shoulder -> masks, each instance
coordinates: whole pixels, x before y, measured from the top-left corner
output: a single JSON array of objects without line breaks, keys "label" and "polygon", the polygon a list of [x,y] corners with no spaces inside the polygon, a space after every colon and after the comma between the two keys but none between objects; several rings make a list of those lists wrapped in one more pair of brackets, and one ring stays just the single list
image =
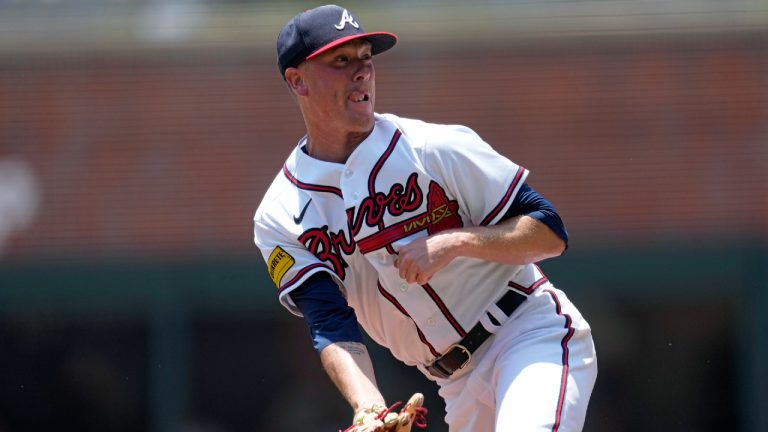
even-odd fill
[{"label": "shoulder", "polygon": [[412,146],[417,147],[422,147],[426,150],[431,151],[440,151],[453,148],[457,145],[464,143],[475,144],[484,143],[481,137],[473,130],[465,125],[455,124],[443,124],[426,122],[421,120],[401,117],[391,114],[380,114],[377,118],[378,121],[389,122],[393,123],[409,140]]},{"label": "shoulder", "polygon": [[[273,227],[282,223],[295,206],[298,195],[302,193],[289,179],[284,172],[286,165],[282,165],[272,182],[264,194],[256,210],[254,217],[254,221],[259,225]],[[290,163],[290,159],[286,163]]]},{"label": "shoulder", "polygon": [[257,208],[254,219],[258,221],[279,220],[281,215],[286,214],[286,205],[287,197],[293,195],[296,190],[287,180],[281,171],[275,178],[270,186],[265,193],[262,200]]}]

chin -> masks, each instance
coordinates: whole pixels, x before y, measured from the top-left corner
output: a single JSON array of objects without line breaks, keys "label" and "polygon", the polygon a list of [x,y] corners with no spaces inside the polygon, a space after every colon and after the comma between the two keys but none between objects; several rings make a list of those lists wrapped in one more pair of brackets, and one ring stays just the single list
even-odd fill
[{"label": "chin", "polygon": [[352,118],[350,126],[354,125],[355,130],[359,132],[366,132],[370,131],[373,127],[375,123],[375,118],[372,112],[370,115],[362,116],[356,116],[353,120]]}]

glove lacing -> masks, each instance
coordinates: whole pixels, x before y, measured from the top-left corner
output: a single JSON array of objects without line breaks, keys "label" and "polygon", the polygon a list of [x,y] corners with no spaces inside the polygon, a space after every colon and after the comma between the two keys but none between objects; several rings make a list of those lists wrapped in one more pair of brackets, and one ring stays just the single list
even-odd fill
[{"label": "glove lacing", "polygon": [[413,425],[423,429],[427,427],[426,416],[428,413],[428,409],[422,406],[420,406],[415,408],[414,412]]},{"label": "glove lacing", "polygon": [[[428,409],[424,407],[416,407],[414,413],[413,425],[423,429],[427,426],[426,420],[426,416],[428,412]],[[377,420],[383,420],[386,415],[391,412],[403,403],[400,401],[395,403],[391,406],[383,409],[375,418]],[[358,425],[353,424],[343,431],[338,432],[353,432]]]}]

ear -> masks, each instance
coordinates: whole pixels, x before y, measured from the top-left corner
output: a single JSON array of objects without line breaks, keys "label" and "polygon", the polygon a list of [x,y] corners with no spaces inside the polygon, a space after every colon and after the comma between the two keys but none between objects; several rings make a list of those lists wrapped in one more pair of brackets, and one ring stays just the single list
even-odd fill
[{"label": "ear", "polygon": [[291,68],[286,68],[285,74],[285,78],[286,82],[293,92],[298,96],[306,96],[308,92],[307,86],[302,72],[297,68]]}]

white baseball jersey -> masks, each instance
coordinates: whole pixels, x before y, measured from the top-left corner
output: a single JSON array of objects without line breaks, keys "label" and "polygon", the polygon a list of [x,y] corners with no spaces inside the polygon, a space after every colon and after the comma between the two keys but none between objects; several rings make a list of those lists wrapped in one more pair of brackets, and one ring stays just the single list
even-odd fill
[{"label": "white baseball jersey", "polygon": [[461,126],[439,125],[377,113],[374,130],[355,150],[344,164],[319,161],[308,156],[302,149],[305,139],[295,148],[266,194],[255,216],[255,240],[267,262],[270,276],[277,286],[281,303],[295,314],[300,314],[288,294],[315,272],[324,271],[334,276],[365,331],[377,342],[389,348],[395,357],[410,365],[425,365],[458,341],[479,321],[488,322],[487,311],[502,323],[508,318],[493,304],[510,288],[529,294],[547,280],[535,265],[514,266],[461,257],[439,272],[425,285],[409,284],[402,279],[393,264],[398,249],[415,238],[455,227],[493,225],[504,215],[527,176],[529,171],[500,155],[471,130]]},{"label": "white baseball jersey", "polygon": [[[463,257],[456,258],[424,285],[405,283],[392,263],[399,248],[416,238],[451,228],[496,224],[508,210],[529,172],[497,153],[475,133],[463,126],[437,125],[377,113],[374,131],[357,147],[344,164],[314,160],[303,151],[305,139],[301,140],[268,190],[255,216],[255,240],[262,252],[282,304],[295,314],[300,314],[288,294],[316,272],[331,273],[367,334],[406,364],[416,365],[427,377],[437,381],[446,404],[446,420],[452,432],[492,432],[498,430],[522,430],[581,431],[588,404],[598,367],[590,327],[567,297],[549,282],[536,265],[507,265]],[[459,340],[479,322],[495,336],[475,352],[471,363],[447,379],[435,379],[424,367]],[[509,318],[496,303],[510,289],[529,297]]]}]

